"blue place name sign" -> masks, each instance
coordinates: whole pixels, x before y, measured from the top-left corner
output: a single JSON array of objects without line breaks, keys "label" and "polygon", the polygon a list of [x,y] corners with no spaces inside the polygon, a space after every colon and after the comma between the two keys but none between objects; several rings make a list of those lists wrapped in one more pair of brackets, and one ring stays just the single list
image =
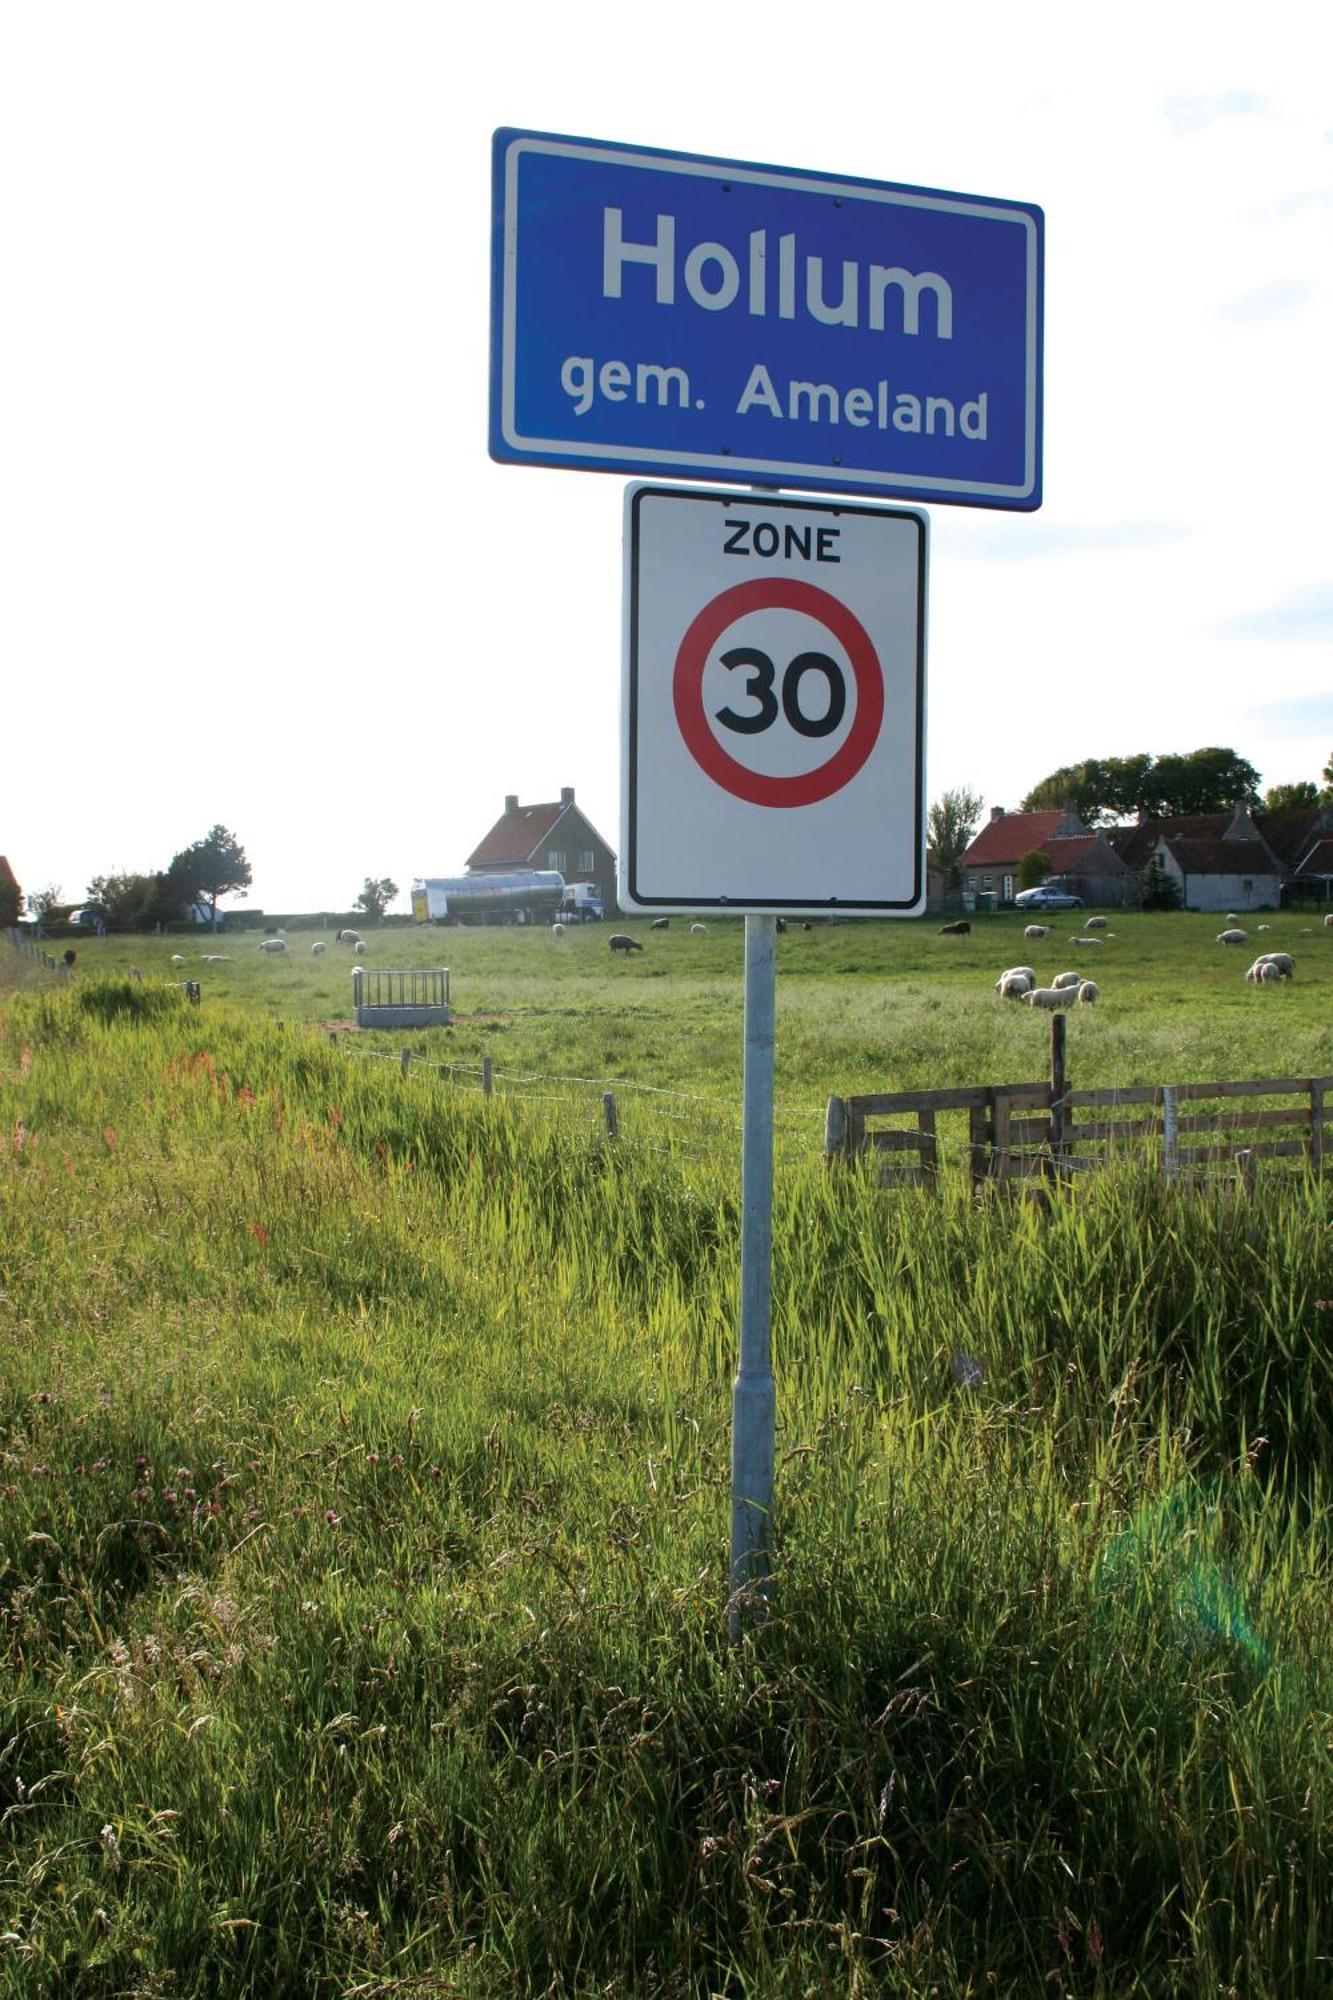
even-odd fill
[{"label": "blue place name sign", "polygon": [[503,128],[494,139],[491,455],[500,460],[1032,510],[1041,503],[1042,211],[1026,204]]}]

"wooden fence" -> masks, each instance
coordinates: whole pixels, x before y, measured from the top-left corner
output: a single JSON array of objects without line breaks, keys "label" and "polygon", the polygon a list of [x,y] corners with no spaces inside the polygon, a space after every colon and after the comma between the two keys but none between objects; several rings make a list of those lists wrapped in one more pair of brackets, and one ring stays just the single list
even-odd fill
[{"label": "wooden fence", "polygon": [[830,1162],[875,1158],[881,1185],[935,1185],[942,1165],[940,1114],[967,1114],[966,1167],[972,1185],[1040,1177],[1061,1179],[1129,1156],[1172,1178],[1235,1171],[1248,1186],[1259,1160],[1299,1160],[1318,1173],[1333,1147],[1333,1076],[1075,1089],[1066,1072],[1066,1019],[1058,1014],[1051,1021],[1051,1074],[1044,1082],[968,1086],[830,1098],[827,1109],[825,1151]]}]

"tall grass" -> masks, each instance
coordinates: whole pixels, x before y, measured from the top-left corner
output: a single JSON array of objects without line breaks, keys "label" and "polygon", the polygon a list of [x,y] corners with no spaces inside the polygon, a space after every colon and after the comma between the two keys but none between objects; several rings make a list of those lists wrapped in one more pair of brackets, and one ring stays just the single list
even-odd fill
[{"label": "tall grass", "polygon": [[1329,1416],[1333,1243],[1326,1190],[1299,1175],[1199,1198],[1120,1168],[1089,1178],[1049,1215],[966,1191],[891,1193],[792,1156],[779,1173],[774,1302],[779,1429],[772,1617],[734,1649],[722,1616],[738,1214],[732,1142],[668,1153],[546,1104],[490,1101],[214,1006],[197,1011],[128,983],[11,1000],[0,1022],[0,1995],[780,1994],[1311,1994],[1329,1986]]}]

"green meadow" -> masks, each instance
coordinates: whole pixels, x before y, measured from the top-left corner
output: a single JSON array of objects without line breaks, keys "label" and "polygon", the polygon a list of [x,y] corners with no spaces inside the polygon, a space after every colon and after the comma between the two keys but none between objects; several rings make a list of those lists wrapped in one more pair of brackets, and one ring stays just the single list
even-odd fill
[{"label": "green meadow", "polygon": [[[399,1037],[351,1027],[351,954],[294,929],[274,960],[245,932],[199,939],[81,939],[69,982],[0,944],[0,1996],[7,2000],[602,1996],[1308,1996],[1333,1989],[1333,1548],[1333,1223],[1328,1186],[1297,1164],[1187,1187],[1124,1158],[1050,1207],[970,1191],[949,1152],[939,1191],[887,1190],[821,1159],[827,1094],[1044,1077],[1050,1022],[992,992],[1005,966],[1088,967],[1103,998],[1068,1019],[1069,1072],[1081,1086],[1333,1074],[1333,932],[1279,912],[1245,952],[1216,945],[1221,918],[1117,915],[1101,948],[1024,940],[1017,918],[980,919],[962,940],[924,924],[793,927],[779,942],[774,1341],[778,1426],[771,1615],[732,1646],[724,1606],[737,1282],[742,940],[737,922],[634,931],[643,954],[611,959],[605,931],[368,931],[367,968],[449,964],[455,1024]],[[1292,951],[1294,982],[1255,990],[1241,976],[1256,947]]]}]

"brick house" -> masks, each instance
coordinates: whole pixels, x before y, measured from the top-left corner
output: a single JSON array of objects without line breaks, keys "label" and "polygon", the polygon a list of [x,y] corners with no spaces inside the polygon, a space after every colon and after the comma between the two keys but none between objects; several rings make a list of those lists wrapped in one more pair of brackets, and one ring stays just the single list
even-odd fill
[{"label": "brick house", "polygon": [[1103,833],[1087,828],[1071,808],[1011,813],[993,806],[990,820],[965,851],[960,864],[964,889],[972,893],[994,891],[1002,904],[1010,902],[1020,887],[1019,870],[1023,858],[1033,851],[1043,854],[1049,863],[1048,878],[1057,879],[1086,902],[1118,907],[1124,903],[1131,870]]},{"label": "brick house", "polygon": [[587,882],[596,884],[607,916],[616,913],[616,856],[576,804],[574,787],[563,787],[558,801],[522,806],[516,795],[506,795],[503,813],[466,860],[469,873],[498,873],[520,868],[555,870],[568,882]]}]

